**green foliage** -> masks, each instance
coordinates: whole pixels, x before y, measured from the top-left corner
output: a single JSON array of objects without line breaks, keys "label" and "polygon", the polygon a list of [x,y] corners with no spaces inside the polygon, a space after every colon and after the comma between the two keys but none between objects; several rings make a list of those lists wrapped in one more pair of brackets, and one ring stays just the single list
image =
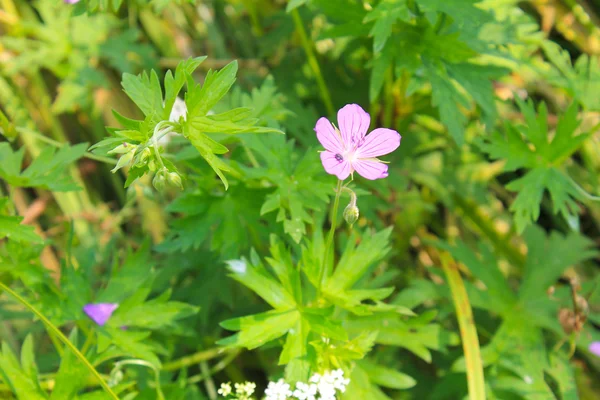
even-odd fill
[{"label": "green foliage", "polygon": [[[98,399],[199,400],[218,397],[219,384],[250,379],[258,384],[251,398],[262,399],[266,384],[283,379],[295,389],[315,375],[334,371],[350,380],[341,399],[483,399],[537,399],[595,399],[600,365],[589,344],[600,341],[598,251],[594,245],[600,224],[598,135],[598,12],[575,3],[526,6],[515,2],[460,0],[241,0],[81,0],[74,4],[51,0],[8,0],[0,13],[0,134],[0,252],[0,338],[0,399]],[[336,110],[355,102],[370,114],[369,130],[386,127],[402,134],[401,148],[381,158],[388,163],[388,178],[370,181],[357,174],[342,184],[323,170],[315,125],[320,116],[345,129],[349,124],[336,120]],[[91,303],[117,306],[101,325],[88,314]],[[352,218],[345,212],[352,191]]]},{"label": "green foliage", "polygon": [[504,171],[512,171],[525,168],[527,174],[507,184],[506,188],[519,193],[510,208],[514,212],[517,230],[521,232],[532,222],[539,218],[541,201],[545,190],[549,192],[553,205],[554,214],[560,213],[567,220],[575,210],[576,206],[575,200],[583,198],[573,185],[568,177],[558,168],[590,137],[589,133],[576,134],[580,123],[577,117],[577,107],[574,103],[558,121],[554,135],[550,135],[547,120],[548,116],[546,107],[543,103],[539,106],[537,115],[531,102],[518,101],[519,107],[524,116],[526,125],[521,127],[505,123],[505,136],[497,132],[487,141],[480,141],[480,147],[494,159],[507,159]]},{"label": "green foliage", "polygon": [[55,191],[62,192],[78,190],[79,186],[73,180],[66,172],[70,164],[82,157],[87,147],[87,142],[73,146],[64,146],[56,150],[51,147],[46,147],[28,166],[25,170],[21,171],[24,157],[24,147],[14,153],[9,143],[0,143],[0,159],[5,160],[0,167],[0,176],[8,183],[17,187],[40,187]]}]

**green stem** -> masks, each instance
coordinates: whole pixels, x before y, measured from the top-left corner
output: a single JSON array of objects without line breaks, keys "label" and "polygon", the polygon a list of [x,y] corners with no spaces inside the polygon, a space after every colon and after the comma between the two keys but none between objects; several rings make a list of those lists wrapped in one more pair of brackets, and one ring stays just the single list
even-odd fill
[{"label": "green stem", "polygon": [[[239,354],[241,350],[237,349],[229,354],[216,364],[210,369],[210,375],[213,375],[221,371],[231,364],[231,363]],[[201,382],[206,378],[205,374],[201,374],[190,377],[187,382],[189,385]],[[244,379],[239,379],[242,380]]]},{"label": "green stem", "polygon": [[203,360],[200,364],[201,372],[203,376],[206,389],[210,400],[216,400],[218,395],[214,381],[212,378],[212,375],[207,362]]},{"label": "green stem", "polygon": [[[61,148],[65,146],[65,144],[52,139],[41,134],[33,130],[26,128],[18,127],[16,128],[19,133],[28,135],[33,137],[43,142],[51,145],[58,148]],[[109,157],[99,156],[89,152],[85,152],[83,156],[86,158],[109,164],[116,165],[117,161]]]},{"label": "green stem", "polygon": [[476,328],[473,317],[472,310],[464,284],[456,263],[451,258],[447,253],[440,255],[441,263],[449,285],[459,325],[465,360],[469,395],[469,400],[485,400],[486,398],[484,375],[479,343]]},{"label": "green stem", "polygon": [[67,337],[39,311],[34,307],[30,303],[7,286],[4,283],[0,282],[0,289],[5,291],[27,308],[43,322],[49,332],[57,336],[75,355],[90,371],[95,376],[99,383],[112,399],[119,400],[118,396],[111,389],[98,372],[87,359]]},{"label": "green stem", "polygon": [[296,29],[299,35],[310,66],[314,73],[320,90],[321,96],[330,115],[333,116],[335,112],[329,91],[326,85],[320,69],[320,67],[314,52],[313,47],[304,27],[299,13],[297,9],[293,9],[291,13],[295,23]]},{"label": "green stem", "polygon": [[581,194],[584,198],[590,201],[600,201],[600,196],[595,196],[589,193],[578,184],[576,183],[574,179],[567,174],[565,174],[567,178],[576,191]]},{"label": "green stem", "polygon": [[318,297],[320,297],[322,288],[323,280],[325,276],[325,270],[328,269],[327,264],[328,259],[331,248],[333,244],[333,241],[336,228],[339,203],[339,201],[342,189],[343,180],[338,180],[337,186],[335,191],[336,193],[332,211],[331,220],[331,225],[324,251],[324,256],[322,265],[319,276],[318,285]]},{"label": "green stem", "polygon": [[176,370],[205,361],[215,358],[225,353],[229,352],[229,350],[221,348],[211,348],[213,349],[204,350],[168,363],[164,364],[162,370],[167,371],[171,371]]}]

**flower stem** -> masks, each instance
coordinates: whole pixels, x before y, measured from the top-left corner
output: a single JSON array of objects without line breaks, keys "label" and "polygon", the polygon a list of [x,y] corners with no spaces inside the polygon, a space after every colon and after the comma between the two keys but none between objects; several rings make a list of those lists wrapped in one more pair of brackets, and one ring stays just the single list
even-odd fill
[{"label": "flower stem", "polygon": [[339,203],[340,196],[342,191],[342,180],[338,180],[337,186],[335,192],[335,197],[331,217],[331,225],[327,240],[325,247],[323,261],[319,276],[318,285],[318,297],[320,297],[322,288],[323,280],[325,276],[325,270],[329,268],[327,263],[330,251],[333,244],[334,235],[336,228],[337,222],[337,218]]},{"label": "flower stem", "polygon": [[184,357],[174,361],[164,364],[162,370],[167,371],[171,371],[176,370],[205,361],[215,358],[225,353],[229,352],[229,350],[217,347],[211,349],[200,351],[189,356]]},{"label": "flower stem", "polygon": [[91,372],[96,378],[100,384],[112,399],[119,400],[118,396],[111,389],[99,373],[87,359],[67,337],[38,310],[26,300],[0,281],[0,289],[5,291],[27,308],[43,322],[49,332],[50,332],[60,339]]},{"label": "flower stem", "polygon": [[440,255],[440,260],[450,288],[460,330],[466,367],[467,378],[469,397],[470,400],[485,400],[486,398],[484,375],[479,343],[471,307],[465,287],[456,263],[452,259],[449,254],[445,253]]},{"label": "flower stem", "polygon": [[297,9],[291,11],[297,31],[299,35],[310,66],[315,76],[323,100],[329,114],[333,116],[335,112],[330,94],[324,80],[310,40],[303,25],[300,15]]}]

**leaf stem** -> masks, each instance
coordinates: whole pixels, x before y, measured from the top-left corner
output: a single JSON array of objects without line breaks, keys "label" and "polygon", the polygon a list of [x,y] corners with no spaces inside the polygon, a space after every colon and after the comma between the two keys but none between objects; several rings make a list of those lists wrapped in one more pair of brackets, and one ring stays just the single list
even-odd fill
[{"label": "leaf stem", "polygon": [[339,201],[342,190],[342,180],[338,180],[337,186],[335,192],[336,192],[331,216],[331,225],[327,240],[325,247],[323,261],[321,269],[319,274],[318,287],[318,297],[320,297],[322,288],[323,280],[325,276],[325,270],[329,268],[327,268],[327,263],[330,251],[333,245],[333,241],[337,223],[337,217],[339,205]]},{"label": "leaf stem", "polygon": [[330,94],[323,78],[319,64],[316,57],[310,40],[304,27],[299,13],[297,9],[291,11],[297,31],[299,35],[310,66],[315,76],[323,100],[329,114],[333,116],[335,112]]},{"label": "leaf stem", "polygon": [[456,263],[446,252],[440,255],[441,264],[449,285],[459,325],[465,359],[469,397],[470,400],[485,400],[486,398],[484,375],[479,343],[471,307],[465,287]]},{"label": "leaf stem", "polygon": [[565,174],[565,175],[575,190],[581,194],[584,198],[590,201],[600,201],[600,196],[595,196],[589,193],[584,189],[577,183],[575,181],[572,177],[567,174]]},{"label": "leaf stem", "polygon": [[57,336],[75,355],[90,371],[96,378],[100,384],[112,399],[119,400],[118,396],[111,389],[99,373],[87,359],[69,339],[37,309],[26,300],[0,281],[0,289],[5,291],[8,293],[23,305],[39,318],[44,324],[49,332]]}]

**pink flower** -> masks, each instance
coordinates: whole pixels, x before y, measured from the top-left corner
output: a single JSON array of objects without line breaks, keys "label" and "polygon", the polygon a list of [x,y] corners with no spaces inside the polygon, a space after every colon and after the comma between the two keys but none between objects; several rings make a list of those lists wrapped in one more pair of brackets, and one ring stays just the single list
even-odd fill
[{"label": "pink flower", "polygon": [[79,2],[81,0],[64,0],[64,3],[70,4],[74,4]]},{"label": "pink flower", "polygon": [[83,311],[95,322],[100,326],[102,326],[106,323],[118,306],[118,304],[112,303],[91,303],[93,304],[88,304],[83,307]]},{"label": "pink flower", "polygon": [[600,357],[600,341],[594,341],[596,342],[592,342],[589,346],[589,351],[595,355],[599,357]]},{"label": "pink flower", "polygon": [[385,128],[377,128],[367,135],[367,131],[370,124],[370,116],[358,104],[349,104],[340,109],[337,114],[339,129],[334,126],[327,118],[323,117],[318,120],[315,127],[318,140],[326,150],[320,153],[322,164],[327,173],[337,176],[339,180],[344,180],[355,171],[366,179],[373,180],[388,177],[388,166],[376,158],[390,153],[397,149],[400,145],[401,137],[398,132]]}]

